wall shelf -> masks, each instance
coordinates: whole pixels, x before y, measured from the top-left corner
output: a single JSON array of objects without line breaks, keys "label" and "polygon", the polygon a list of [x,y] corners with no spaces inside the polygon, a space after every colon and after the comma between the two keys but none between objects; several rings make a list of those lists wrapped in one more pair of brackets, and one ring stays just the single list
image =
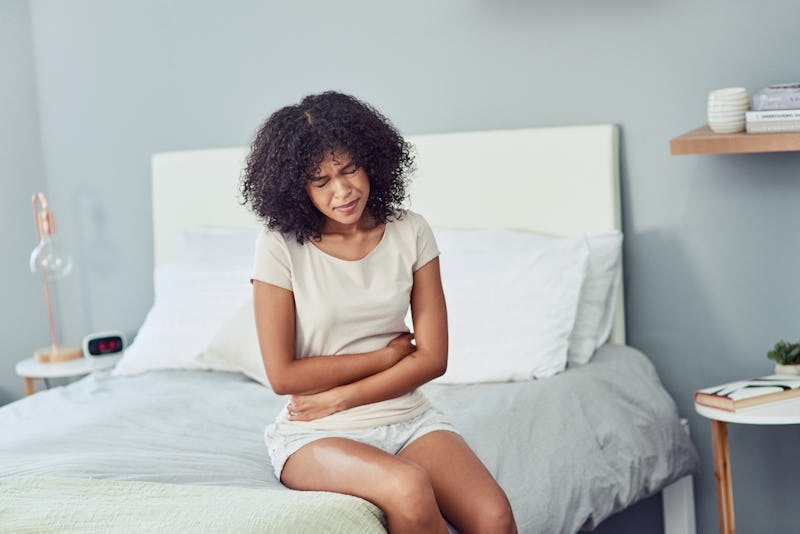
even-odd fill
[{"label": "wall shelf", "polygon": [[800,151],[800,132],[782,133],[770,133],[748,134],[744,132],[729,134],[718,134],[711,131],[707,124],[670,140],[671,155],[702,154],[723,154],[777,152],[788,151]]}]

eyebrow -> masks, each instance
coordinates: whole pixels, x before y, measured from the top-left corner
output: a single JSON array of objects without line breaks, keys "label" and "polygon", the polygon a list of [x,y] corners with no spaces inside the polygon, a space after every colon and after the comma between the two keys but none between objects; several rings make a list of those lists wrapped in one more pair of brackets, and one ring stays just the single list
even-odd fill
[{"label": "eyebrow", "polygon": [[[314,182],[324,179],[329,178],[329,176],[327,175],[321,175],[319,176],[312,176],[309,180],[309,181]],[[341,167],[342,171],[343,170],[356,165],[356,164],[351,158],[350,161],[346,164]]]}]

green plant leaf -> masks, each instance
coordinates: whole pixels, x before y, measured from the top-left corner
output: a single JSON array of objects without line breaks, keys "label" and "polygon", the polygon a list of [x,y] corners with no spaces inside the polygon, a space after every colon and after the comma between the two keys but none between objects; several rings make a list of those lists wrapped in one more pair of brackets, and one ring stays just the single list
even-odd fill
[{"label": "green plant leaf", "polygon": [[774,350],[768,351],[767,355],[768,359],[775,361],[780,364],[785,365],[800,363],[800,342],[792,343],[788,343],[783,340],[779,340],[775,345]]}]

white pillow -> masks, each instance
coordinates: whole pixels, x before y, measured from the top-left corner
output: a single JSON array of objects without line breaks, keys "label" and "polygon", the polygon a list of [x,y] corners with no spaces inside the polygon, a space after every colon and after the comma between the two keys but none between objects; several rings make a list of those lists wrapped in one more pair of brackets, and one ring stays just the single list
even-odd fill
[{"label": "white pillow", "polygon": [[587,274],[582,287],[577,317],[570,339],[568,358],[569,366],[583,365],[589,362],[595,351],[608,340],[614,321],[617,299],[617,291],[621,280],[622,248],[623,235],[619,232],[606,233],[586,236],[590,251]]},{"label": "white pillow", "polygon": [[[518,380],[548,376],[564,369],[562,334],[568,330],[568,360],[570,365],[586,363],[595,351],[608,337],[613,320],[622,236],[617,232],[585,237],[560,238],[533,233],[498,230],[454,230],[434,229],[442,256],[442,269],[449,309],[451,356],[459,351],[469,356],[482,347],[492,352],[505,344],[532,352],[525,344],[538,335],[538,348],[530,361],[525,360],[521,368],[512,360],[495,369],[482,369],[485,359],[477,358],[474,365],[460,355],[451,357],[448,373],[436,380],[443,383]],[[247,301],[225,321],[205,350],[198,353],[196,360],[200,366],[240,372],[269,387],[257,341],[251,301]],[[230,232],[241,234],[240,247],[244,251],[250,230],[208,229],[191,229],[184,233],[184,254],[190,257],[206,257],[226,244],[215,242],[228,239]],[[496,305],[495,291],[518,267],[519,262],[532,268],[531,273],[524,276],[524,284],[507,292],[511,305],[500,302],[500,315],[487,311],[486,303],[475,305],[480,299]],[[566,288],[565,299],[558,299],[553,309],[546,304],[560,284],[567,286],[581,280],[574,312],[570,315],[572,291]],[[536,321],[537,330],[509,328],[520,317],[512,317],[519,307],[529,317],[541,314],[545,317]],[[478,340],[483,329],[498,332],[504,328],[508,331],[507,342]],[[466,309],[481,309],[481,314],[456,318],[465,303],[457,304],[467,288]],[[524,301],[529,294],[531,290],[535,307]],[[556,286],[546,276],[560,277]],[[548,288],[529,287],[543,281]],[[497,321],[504,313],[510,316],[508,321]],[[550,334],[543,332],[549,324],[554,327]],[[473,346],[465,352],[458,345]]]},{"label": "white pillow", "polygon": [[137,335],[116,366],[115,374],[126,375],[161,369],[216,369],[214,365],[196,361],[196,357],[208,347],[214,335],[222,325],[253,293],[249,280],[252,269],[252,256],[228,259],[170,263],[157,268],[154,273],[155,301]]},{"label": "white pillow", "polygon": [[[466,237],[465,241],[457,243],[437,235],[442,256],[440,261],[448,308],[451,355],[447,373],[435,381],[441,383],[452,383],[525,380],[550,376],[565,369],[569,336],[575,321],[580,291],[589,256],[588,245],[583,237],[539,240],[537,247],[520,247],[514,235],[500,236],[488,231],[478,231],[486,239],[477,239],[473,231],[466,234],[456,231],[456,238]],[[247,300],[227,319],[204,350],[196,357],[199,363],[221,370],[240,372],[269,387],[259,349],[251,300]]]},{"label": "white pillow", "polygon": [[[598,348],[608,340],[615,315],[617,289],[621,278],[621,248],[623,237],[619,230],[585,236],[590,252],[587,270],[581,292],[576,319],[569,341],[568,362],[570,366],[582,365],[588,362]],[[537,233],[505,230],[453,230],[435,228],[434,232],[441,250],[464,251],[486,251],[505,252],[529,248],[533,249],[570,238],[550,236]]]},{"label": "white pillow", "polygon": [[270,386],[263,364],[256,330],[252,298],[251,298],[227,319],[211,341],[209,347],[196,358],[199,362],[211,365],[220,370],[235,372],[240,372],[268,387]]},{"label": "white pillow", "polygon": [[442,278],[448,310],[449,336],[449,357],[447,373],[434,381],[440,383],[458,383],[504,381],[520,381],[551,376],[563,370],[566,366],[569,337],[575,322],[580,292],[588,262],[589,248],[584,237],[541,240],[537,246],[530,245],[524,234],[488,230],[466,231],[433,229],[442,255],[440,259]]}]

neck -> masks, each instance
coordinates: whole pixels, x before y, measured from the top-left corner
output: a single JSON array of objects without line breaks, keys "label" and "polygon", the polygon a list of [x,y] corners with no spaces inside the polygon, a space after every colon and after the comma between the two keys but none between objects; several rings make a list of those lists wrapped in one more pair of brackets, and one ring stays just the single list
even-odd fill
[{"label": "neck", "polygon": [[373,229],[376,225],[373,217],[366,212],[366,209],[357,222],[348,224],[342,223],[326,217],[326,219],[322,226],[321,232],[323,235],[328,234],[334,234],[348,236],[352,236],[367,230]]}]

